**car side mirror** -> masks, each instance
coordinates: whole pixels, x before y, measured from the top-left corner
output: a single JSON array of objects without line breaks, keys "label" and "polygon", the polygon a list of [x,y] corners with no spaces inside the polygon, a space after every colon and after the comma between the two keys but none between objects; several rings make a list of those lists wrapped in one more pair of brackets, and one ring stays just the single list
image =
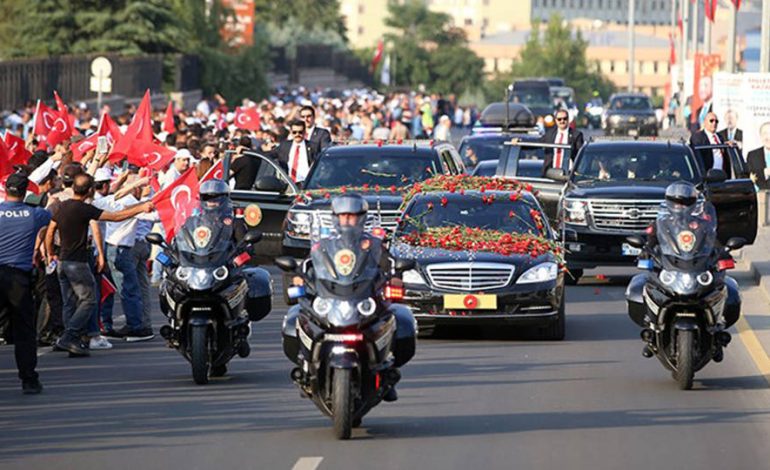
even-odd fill
[{"label": "car side mirror", "polygon": [[707,171],[706,178],[706,182],[711,183],[725,182],[728,178],[726,172],[720,169],[712,168]]},{"label": "car side mirror", "polygon": [[747,244],[747,240],[745,238],[741,237],[732,237],[727,241],[726,246],[729,250],[735,250],[739,249],[743,247]]},{"label": "car side mirror", "polygon": [[640,236],[636,235],[631,235],[633,236],[627,236],[626,238],[626,242],[630,245],[635,248],[643,248],[645,244],[645,243],[644,239]]},{"label": "car side mirror", "polygon": [[400,258],[395,261],[394,268],[396,271],[401,272],[407,271],[415,268],[416,264],[415,260],[409,259]]},{"label": "car side mirror", "polygon": [[243,239],[244,243],[251,245],[258,243],[262,238],[262,232],[258,230],[249,230],[245,235]]},{"label": "car side mirror", "polygon": [[297,262],[293,257],[287,256],[283,256],[275,259],[274,262],[280,269],[286,272],[292,272],[296,271],[297,267]]},{"label": "car side mirror", "polygon": [[164,246],[165,242],[162,235],[158,233],[151,233],[147,234],[145,238],[147,242],[153,245]]},{"label": "car side mirror", "polygon": [[271,192],[284,193],[288,185],[287,183],[282,181],[278,178],[274,176],[264,176],[256,180],[255,188],[260,191]]},{"label": "car side mirror", "polygon": [[564,169],[560,168],[549,168],[546,172],[545,176],[549,179],[560,182],[565,182],[569,179]]}]

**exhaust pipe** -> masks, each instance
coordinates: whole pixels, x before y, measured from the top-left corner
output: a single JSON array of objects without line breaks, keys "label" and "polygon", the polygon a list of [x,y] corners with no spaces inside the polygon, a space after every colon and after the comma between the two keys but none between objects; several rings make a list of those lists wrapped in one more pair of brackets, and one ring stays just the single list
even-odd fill
[{"label": "exhaust pipe", "polygon": [[245,358],[249,356],[250,352],[250,347],[248,343],[249,342],[243,341],[239,344],[238,348],[237,353],[241,358]]},{"label": "exhaust pipe", "polygon": [[303,382],[304,374],[304,372],[299,368],[293,368],[290,373],[290,376],[293,381],[298,382]]}]

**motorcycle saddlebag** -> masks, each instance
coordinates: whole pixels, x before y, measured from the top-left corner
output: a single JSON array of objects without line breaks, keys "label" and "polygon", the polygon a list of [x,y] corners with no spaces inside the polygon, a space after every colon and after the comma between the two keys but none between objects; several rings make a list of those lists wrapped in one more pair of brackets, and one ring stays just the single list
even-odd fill
[{"label": "motorcycle saddlebag", "polygon": [[290,307],[283,321],[282,328],[282,344],[285,356],[294,363],[298,365],[299,341],[296,322],[300,312],[300,307],[296,305],[291,307]]},{"label": "motorcycle saddlebag", "polygon": [[397,304],[393,304],[389,307],[396,319],[396,331],[393,343],[394,367],[400,367],[408,362],[414,356],[416,348],[416,321],[409,308],[403,305]]},{"label": "motorcycle saddlebag", "polygon": [[245,306],[249,316],[249,320],[253,322],[259,321],[269,314],[271,310],[272,288],[272,281],[269,272],[262,268],[256,267],[248,267],[243,270],[243,274],[248,284],[248,291],[245,303]]},{"label": "motorcycle saddlebag", "polygon": [[645,273],[634,275],[627,287],[626,294],[628,313],[629,317],[638,325],[645,328],[645,317],[647,312],[647,308],[644,302],[643,294],[648,275]]}]

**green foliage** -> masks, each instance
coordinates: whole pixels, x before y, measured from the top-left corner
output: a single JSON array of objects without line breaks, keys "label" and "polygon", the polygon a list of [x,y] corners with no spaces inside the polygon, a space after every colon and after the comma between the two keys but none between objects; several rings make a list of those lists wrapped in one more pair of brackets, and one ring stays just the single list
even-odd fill
[{"label": "green foliage", "polygon": [[[344,20],[340,13],[340,0],[293,0],[289,2],[270,0],[255,0],[255,15],[257,22],[267,25],[273,33],[278,32],[283,39],[276,41],[271,34],[270,39],[270,45],[289,45],[303,43],[309,43],[334,45],[347,44],[346,28]],[[287,40],[284,36],[292,36]]]},{"label": "green foliage", "polygon": [[614,85],[599,72],[598,65],[587,60],[586,55],[587,41],[583,39],[579,32],[573,35],[571,29],[563,24],[562,17],[553,14],[542,33],[540,23],[533,23],[532,33],[509,72],[499,74],[487,83],[486,90],[487,98],[492,101],[499,101],[508,85],[517,78],[540,76],[562,77],[575,91],[577,101],[582,102],[588,100],[595,89],[606,99],[614,90]]}]

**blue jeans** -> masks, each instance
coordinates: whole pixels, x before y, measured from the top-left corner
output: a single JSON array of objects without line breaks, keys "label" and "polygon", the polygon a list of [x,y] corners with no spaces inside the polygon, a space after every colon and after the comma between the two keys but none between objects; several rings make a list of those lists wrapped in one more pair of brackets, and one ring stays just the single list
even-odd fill
[{"label": "blue jeans", "polygon": [[142,329],[152,328],[151,313],[151,301],[150,278],[147,267],[147,262],[150,256],[151,249],[149,243],[144,240],[137,240],[133,248],[132,252],[136,266],[138,282],[140,290],[142,303]]},{"label": "blue jeans", "polygon": [[94,276],[88,262],[60,261],[58,269],[58,275],[62,293],[63,313],[63,320],[65,327],[65,336],[67,340],[73,341],[78,340],[87,333],[90,320],[95,313],[96,305],[96,285]]},{"label": "blue jeans", "polygon": [[119,247],[107,244],[107,258],[117,290],[120,296],[122,308],[126,319],[126,324],[129,330],[136,331],[142,328],[142,301],[136,267],[132,253],[132,248],[128,247]]}]

